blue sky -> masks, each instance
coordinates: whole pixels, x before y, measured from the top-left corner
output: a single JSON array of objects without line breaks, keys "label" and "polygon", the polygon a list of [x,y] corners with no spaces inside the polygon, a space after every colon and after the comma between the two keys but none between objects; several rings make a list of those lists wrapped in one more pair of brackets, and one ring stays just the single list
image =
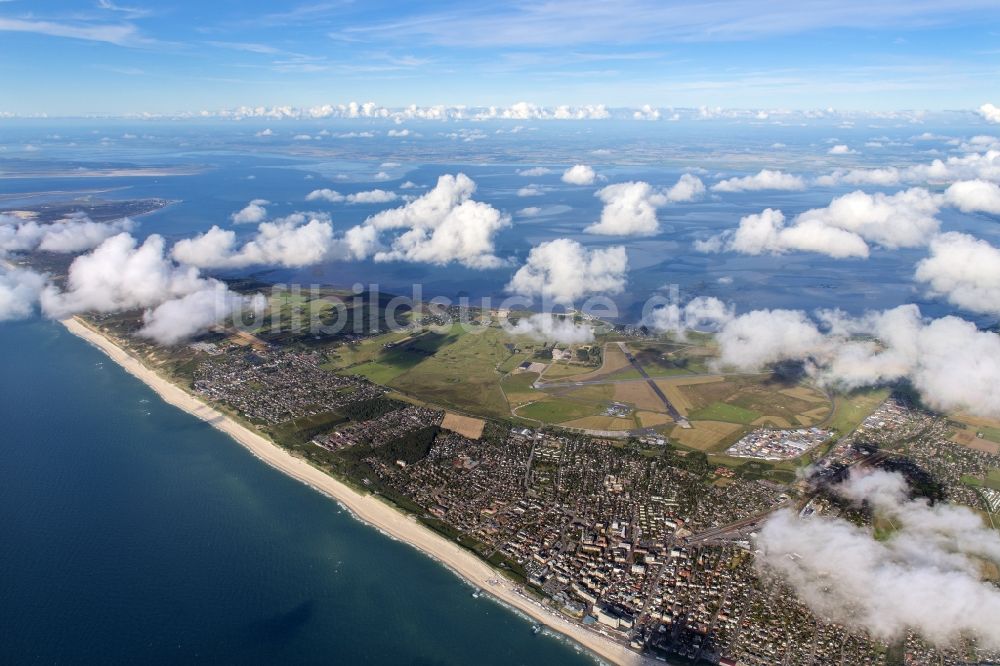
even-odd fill
[{"label": "blue sky", "polygon": [[460,2],[263,2],[251,0],[150,1],[141,0],[0,0],[0,112],[59,115],[192,111],[250,105],[309,105],[370,100],[388,106],[443,104],[506,105],[525,100],[540,104],[682,107],[896,109],[969,109],[1000,100],[1000,7],[996,0],[878,2],[870,0],[798,0],[693,2],[672,0],[474,3]]}]

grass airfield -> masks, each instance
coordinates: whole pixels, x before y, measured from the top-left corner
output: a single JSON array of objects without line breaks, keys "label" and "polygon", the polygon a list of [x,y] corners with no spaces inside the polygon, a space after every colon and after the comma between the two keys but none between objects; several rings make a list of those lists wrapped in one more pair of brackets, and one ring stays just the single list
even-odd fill
[{"label": "grass airfield", "polygon": [[759,427],[793,428],[815,426],[830,427],[845,435],[884,399],[885,392],[869,392],[848,396],[832,396],[802,380],[769,374],[716,374],[710,369],[715,350],[710,338],[703,336],[689,342],[624,339],[634,358],[683,416],[690,420],[691,428],[681,428],[670,418],[662,402],[616,343],[623,338],[610,335],[600,336],[594,345],[555,346],[523,336],[512,336],[496,325],[468,329],[456,325],[422,332],[397,331],[328,349],[330,371],[364,376],[401,394],[463,414],[505,419],[531,426],[553,426],[590,432],[624,435],[654,432],[665,435],[682,448],[719,454],[750,430]]}]

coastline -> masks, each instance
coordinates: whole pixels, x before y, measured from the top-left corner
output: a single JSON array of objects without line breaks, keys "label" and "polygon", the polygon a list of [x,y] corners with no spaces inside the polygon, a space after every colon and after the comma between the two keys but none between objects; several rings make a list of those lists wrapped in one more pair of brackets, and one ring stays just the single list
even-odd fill
[{"label": "coastline", "polygon": [[567,620],[520,593],[518,587],[476,556],[374,496],[363,494],[288,452],[262,435],[248,428],[162,377],[104,335],[73,317],[60,321],[71,333],[94,345],[125,370],[151,388],[163,401],[204,421],[228,435],[263,462],[340,503],[362,522],[421,551],[449,569],[464,580],[503,603],[581,646],[600,659],[623,665],[641,664],[652,662],[627,648]]}]

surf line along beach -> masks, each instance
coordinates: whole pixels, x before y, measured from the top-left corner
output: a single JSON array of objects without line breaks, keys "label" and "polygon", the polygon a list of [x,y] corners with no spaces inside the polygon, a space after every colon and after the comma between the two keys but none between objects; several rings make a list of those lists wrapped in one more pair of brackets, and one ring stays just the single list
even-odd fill
[{"label": "surf line along beach", "polygon": [[639,664],[652,662],[623,646],[560,617],[521,593],[516,585],[474,555],[372,495],[360,493],[305,461],[292,455],[264,436],[246,427],[160,375],[115,343],[112,339],[75,317],[59,320],[70,332],[95,346],[125,370],[148,386],[165,402],[202,420],[228,435],[263,462],[342,504],[359,520],[387,534],[416,548],[441,563],[462,578],[493,597],[579,644],[599,657],[616,664]]}]

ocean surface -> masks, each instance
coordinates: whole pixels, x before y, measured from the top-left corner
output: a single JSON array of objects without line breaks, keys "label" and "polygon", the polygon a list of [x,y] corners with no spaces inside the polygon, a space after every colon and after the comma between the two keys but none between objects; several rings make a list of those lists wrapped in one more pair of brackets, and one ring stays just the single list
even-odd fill
[{"label": "ocean surface", "polygon": [[594,661],[561,639],[533,631],[529,622],[487,598],[472,598],[472,589],[448,570],[408,546],[359,523],[334,502],[265,465],[227,437],[193,417],[163,403],[147,387],[56,323],[38,320],[0,325],[0,421],[4,426],[0,455],[0,664],[308,663],[433,664],[586,664]]}]

